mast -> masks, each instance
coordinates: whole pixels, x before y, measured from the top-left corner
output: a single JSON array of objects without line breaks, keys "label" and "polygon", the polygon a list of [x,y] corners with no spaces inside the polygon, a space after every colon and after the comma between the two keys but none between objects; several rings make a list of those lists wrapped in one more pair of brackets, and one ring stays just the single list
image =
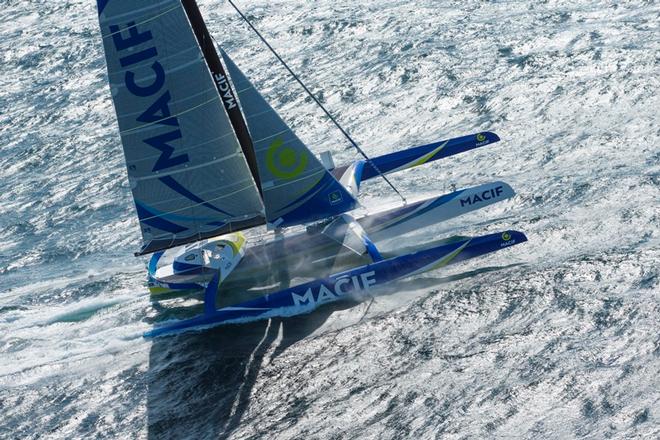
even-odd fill
[{"label": "mast", "polygon": [[259,176],[256,156],[250,134],[238,104],[237,96],[232,89],[226,73],[216,49],[212,38],[208,30],[195,0],[182,0],[182,4],[193,29],[194,33],[213,78],[239,142],[247,163],[260,195],[264,197]]},{"label": "mast", "polygon": [[142,235],[141,255],[252,227],[264,222],[264,205],[244,153],[199,43],[181,0],[142,0],[138,2],[98,0],[99,21],[114,106],[123,147],[128,176]]}]

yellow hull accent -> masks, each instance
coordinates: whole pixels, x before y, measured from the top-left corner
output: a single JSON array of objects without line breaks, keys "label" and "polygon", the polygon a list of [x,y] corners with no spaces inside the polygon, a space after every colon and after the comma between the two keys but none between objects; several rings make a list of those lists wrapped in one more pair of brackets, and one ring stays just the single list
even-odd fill
[{"label": "yellow hull accent", "polygon": [[437,148],[423,156],[406,167],[414,167],[422,165],[429,161],[431,159],[447,145],[447,142],[444,143]]},{"label": "yellow hull accent", "polygon": [[445,257],[440,260],[432,266],[429,270],[433,270],[438,269],[447,265],[459,254],[462,252],[464,248],[468,246],[471,241],[472,240],[468,240],[467,242],[457,249]]},{"label": "yellow hull accent", "polygon": [[163,287],[150,287],[148,288],[152,296],[153,295],[160,295],[173,292],[173,291],[174,290]]}]

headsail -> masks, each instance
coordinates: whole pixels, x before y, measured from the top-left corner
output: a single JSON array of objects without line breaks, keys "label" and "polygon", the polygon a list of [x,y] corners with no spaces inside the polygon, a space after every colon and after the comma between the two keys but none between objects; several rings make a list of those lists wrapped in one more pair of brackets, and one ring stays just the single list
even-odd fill
[{"label": "headsail", "polygon": [[129,179],[139,218],[143,237],[143,254],[263,223],[263,207],[256,186],[217,89],[180,0],[98,0],[99,17],[108,67],[109,78],[127,164]]},{"label": "headsail", "polygon": [[325,218],[351,210],[356,206],[356,200],[326,169],[266,101],[225,52],[221,51],[230,77],[234,84],[252,139],[256,154],[267,221],[273,226],[284,226],[300,224]]}]

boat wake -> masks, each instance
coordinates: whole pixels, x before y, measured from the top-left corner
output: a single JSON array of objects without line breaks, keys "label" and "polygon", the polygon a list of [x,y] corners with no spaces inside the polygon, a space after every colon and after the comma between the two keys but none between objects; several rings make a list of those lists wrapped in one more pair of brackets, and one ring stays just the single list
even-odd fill
[{"label": "boat wake", "polygon": [[[3,2],[0,11],[0,325],[0,438],[42,439],[115,438],[367,438],[584,438],[643,439],[660,437],[658,414],[660,250],[660,170],[657,78],[658,5],[647,1],[502,2],[382,1],[378,3],[337,1],[235,2],[364,150],[374,158],[439,139],[496,129],[503,141],[391,174],[391,181],[413,204],[488,182],[506,181],[517,193],[510,198],[404,235],[385,233],[375,244],[382,255],[446,237],[491,234],[511,228],[527,232],[526,245],[391,283],[372,301],[325,304],[306,315],[236,324],[151,340],[142,337],[160,319],[145,282],[146,258],[133,258],[144,232],[136,212],[111,97],[96,4],[77,0],[66,2]],[[198,1],[209,31],[313,155],[329,150],[338,168],[361,159],[302,92],[225,2]],[[373,177],[360,185],[361,216],[402,207],[384,183]],[[274,156],[284,173],[296,171],[298,157],[284,152],[285,142]],[[218,210],[211,189],[193,182],[188,188]],[[139,105],[138,117],[168,89],[174,99],[176,90],[168,85]],[[206,206],[183,216],[221,217],[221,213]],[[170,132],[174,125],[156,124],[144,139]],[[269,241],[246,233],[251,249]],[[163,191],[194,203],[159,179]],[[168,221],[186,228],[190,219],[171,217]],[[151,214],[160,207],[142,199]],[[122,74],[112,84],[126,84]],[[147,75],[135,85],[147,86]]]}]

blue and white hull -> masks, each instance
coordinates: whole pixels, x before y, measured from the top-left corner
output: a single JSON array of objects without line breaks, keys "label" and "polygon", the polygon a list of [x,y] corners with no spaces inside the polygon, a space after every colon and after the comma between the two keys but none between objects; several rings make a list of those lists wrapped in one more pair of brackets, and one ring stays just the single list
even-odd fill
[{"label": "blue and white hull", "polygon": [[156,337],[191,330],[197,330],[221,324],[246,322],[277,316],[291,316],[310,312],[322,305],[346,299],[359,299],[376,294],[378,288],[402,279],[441,268],[445,266],[507,248],[527,241],[526,235],[516,231],[505,232],[472,238],[464,238],[451,243],[425,249],[413,253],[387,259],[333,274],[327,277],[274,292],[255,299],[216,309],[207,303],[204,312],[199,316],[191,319],[164,323],[145,334],[146,337]]},{"label": "blue and white hull", "polygon": [[[321,233],[321,225],[300,232],[278,236],[273,240],[254,246],[247,246],[245,238],[239,233],[213,240],[204,241],[200,245],[171,251],[174,260],[173,264],[157,267],[163,255],[162,251],[153,255],[150,265],[149,287],[154,299],[178,292],[186,294],[191,291],[204,289],[215,273],[215,269],[204,266],[195,253],[200,248],[213,250],[214,245],[231,244],[233,253],[226,259],[233,262],[221,275],[220,286],[230,283],[234,288],[245,289],[249,280],[256,284],[268,284],[274,273],[285,269],[297,277],[305,277],[306,273],[315,274],[327,266],[342,267],[342,262],[354,266],[362,261],[350,250]],[[516,194],[505,182],[493,182],[414,202],[398,207],[363,216],[355,220],[376,247],[383,241],[434,225],[511,198]]]},{"label": "blue and white hull", "polygon": [[[369,159],[326,109],[326,113],[365,159],[337,168],[326,166],[285,122],[225,51],[218,52],[195,1],[126,2],[99,0],[97,5],[107,67],[130,184],[143,239],[139,255],[154,253],[149,266],[149,288],[156,299],[181,294],[203,295],[200,317],[152,330],[151,336],[207,325],[305,312],[319,305],[353,295],[369,293],[376,286],[524,241],[524,235],[514,232],[472,239],[461,239],[399,255],[387,255],[378,248],[379,241],[450,219],[513,196],[513,190],[502,182],[483,185],[358,218],[354,217],[361,182],[380,176],[396,189],[385,176],[500,141],[494,133],[484,132],[422,145]],[[249,248],[241,231],[263,225],[274,231],[294,227],[308,227],[304,232],[286,236],[278,234],[270,242]],[[171,265],[158,264],[171,257]]]}]

